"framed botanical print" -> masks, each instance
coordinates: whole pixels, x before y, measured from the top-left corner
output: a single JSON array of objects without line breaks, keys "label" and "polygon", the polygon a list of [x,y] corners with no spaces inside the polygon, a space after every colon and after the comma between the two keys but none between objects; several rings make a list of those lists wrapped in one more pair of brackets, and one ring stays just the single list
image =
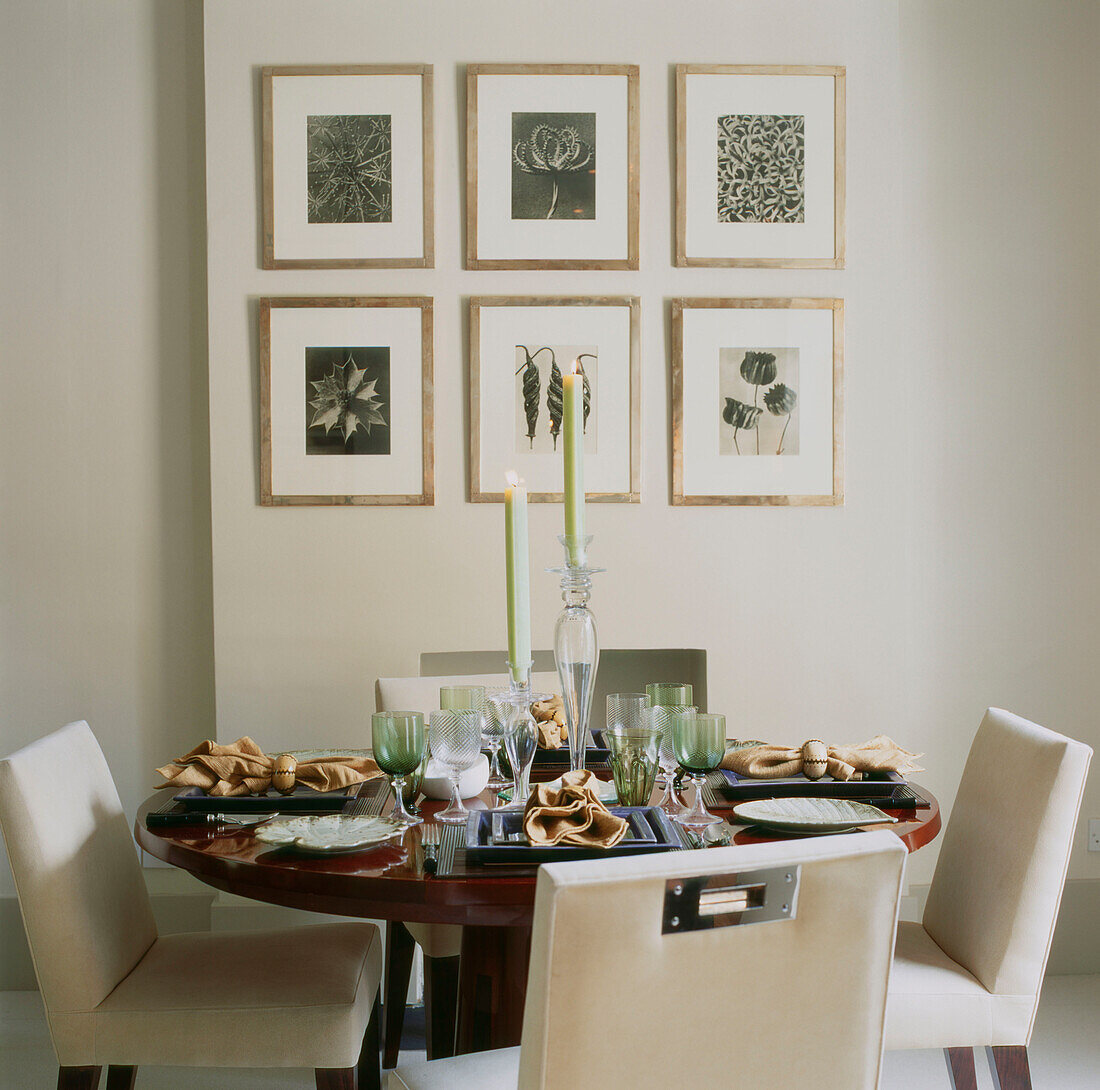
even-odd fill
[{"label": "framed botanical print", "polygon": [[732,299],[694,298],[673,300],[672,412],[673,416],[673,505],[837,505],[843,502],[843,443],[842,392],[843,300],[823,298]]},{"label": "framed botanical print", "polygon": [[640,405],[639,300],[635,297],[479,297],[470,299],[470,408],[469,497],[471,502],[504,502],[505,473],[512,470],[526,481],[532,502],[563,502],[563,453],[560,438],[563,410],[563,374],[573,370],[582,374],[586,494],[589,501],[640,502]]},{"label": "framed botanical print", "polygon": [[677,65],[676,214],[676,266],[712,266],[844,268],[845,152],[845,71],[844,67],[800,66]]},{"label": "framed botanical print", "polygon": [[472,269],[638,269],[638,68],[634,65],[472,65],[467,66],[467,182],[466,267]]},{"label": "framed botanical print", "polygon": [[340,298],[294,297],[260,299],[261,427],[261,505],[431,505],[434,501],[432,346],[432,299],[419,297],[362,297]]},{"label": "framed botanical print", "polygon": [[265,67],[262,72],[263,129],[263,268],[360,268],[433,267],[432,65]]}]

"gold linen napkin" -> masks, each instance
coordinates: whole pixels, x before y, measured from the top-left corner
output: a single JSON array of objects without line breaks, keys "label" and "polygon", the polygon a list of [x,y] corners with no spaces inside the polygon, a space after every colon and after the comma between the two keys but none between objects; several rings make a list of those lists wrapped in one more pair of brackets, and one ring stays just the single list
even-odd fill
[{"label": "gold linen napkin", "polygon": [[554,695],[550,699],[536,702],[531,705],[531,712],[538,729],[538,747],[544,749],[560,749],[567,737],[563,698],[559,695]]},{"label": "gold linen napkin", "polygon": [[[166,780],[160,787],[201,787],[210,796],[229,797],[263,793],[270,785],[275,758],[265,754],[253,740],[246,736],[227,746],[208,740],[173,762],[156,770]],[[321,757],[299,761],[296,768],[296,781],[320,792],[336,790],[383,774],[370,757],[349,755]]]},{"label": "gold linen napkin", "polygon": [[[826,772],[835,779],[845,781],[859,778],[861,772],[894,772],[902,775],[925,770],[913,761],[922,755],[909,752],[884,735],[879,735],[859,745],[829,746]],[[798,775],[803,771],[802,749],[775,745],[761,745],[732,751],[725,755],[720,767],[746,777],[760,779],[776,779]]]},{"label": "gold linen napkin", "polygon": [[599,799],[595,776],[588,770],[572,770],[563,774],[560,789],[544,784],[536,784],[524,810],[523,828],[530,844],[544,846],[563,844],[592,847],[613,847],[623,839],[628,827],[625,819],[610,813]]}]

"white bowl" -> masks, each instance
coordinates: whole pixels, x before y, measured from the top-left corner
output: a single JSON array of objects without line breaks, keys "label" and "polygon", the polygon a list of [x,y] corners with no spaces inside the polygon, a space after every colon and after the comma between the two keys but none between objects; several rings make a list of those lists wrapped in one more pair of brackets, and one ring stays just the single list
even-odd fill
[{"label": "white bowl", "polygon": [[[461,774],[459,781],[459,794],[464,799],[469,799],[480,794],[486,787],[489,777],[489,760],[485,754],[479,754],[478,760]],[[451,796],[451,785],[445,767],[432,758],[428,763],[420,789],[427,798],[438,800],[448,800]]]}]

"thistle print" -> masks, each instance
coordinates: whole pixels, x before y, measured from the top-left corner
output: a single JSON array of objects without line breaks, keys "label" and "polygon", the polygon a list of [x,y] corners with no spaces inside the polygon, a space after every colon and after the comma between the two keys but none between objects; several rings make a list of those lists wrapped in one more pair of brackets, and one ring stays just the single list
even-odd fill
[{"label": "thistle print", "polygon": [[561,372],[551,349],[551,375],[547,390],[547,406],[550,418],[550,432],[556,452],[556,440],[560,431],[563,417],[563,381]]},{"label": "thistle print", "polygon": [[512,113],[512,219],[595,219],[595,113]]}]

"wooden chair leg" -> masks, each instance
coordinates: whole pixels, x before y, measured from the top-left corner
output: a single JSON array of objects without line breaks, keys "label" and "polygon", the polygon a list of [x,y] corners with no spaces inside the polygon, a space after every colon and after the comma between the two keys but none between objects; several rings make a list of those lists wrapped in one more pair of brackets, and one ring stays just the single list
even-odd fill
[{"label": "wooden chair leg", "polygon": [[137,1072],[137,1066],[117,1066],[113,1065],[108,1067],[106,1090],[134,1090]]},{"label": "wooden chair leg", "polygon": [[460,956],[442,958],[424,958],[425,972],[424,998],[426,1033],[426,1051],[428,1060],[450,1057],[455,1054]]},{"label": "wooden chair leg", "polygon": [[944,1054],[947,1064],[952,1090],[977,1090],[976,1074],[973,1049],[969,1047],[944,1048]]},{"label": "wooden chair leg", "polygon": [[353,1067],[344,1069],[315,1069],[316,1090],[357,1090],[357,1069]]},{"label": "wooden chair leg", "polygon": [[1032,1085],[1026,1046],[994,1046],[987,1049],[990,1073],[996,1090],[1032,1090]]},{"label": "wooden chair leg", "polygon": [[385,992],[383,1001],[384,1017],[384,1038],[382,1066],[387,1069],[396,1067],[404,1021],[415,943],[407,928],[400,921],[388,921],[386,927],[386,943]]},{"label": "wooden chair leg", "polygon": [[98,1066],[67,1067],[63,1066],[59,1068],[57,1090],[97,1090],[100,1080],[102,1068]]},{"label": "wooden chair leg", "polygon": [[381,1090],[380,1047],[380,1021],[381,1017],[380,998],[376,997],[365,1033],[357,1067],[358,1090]]}]

